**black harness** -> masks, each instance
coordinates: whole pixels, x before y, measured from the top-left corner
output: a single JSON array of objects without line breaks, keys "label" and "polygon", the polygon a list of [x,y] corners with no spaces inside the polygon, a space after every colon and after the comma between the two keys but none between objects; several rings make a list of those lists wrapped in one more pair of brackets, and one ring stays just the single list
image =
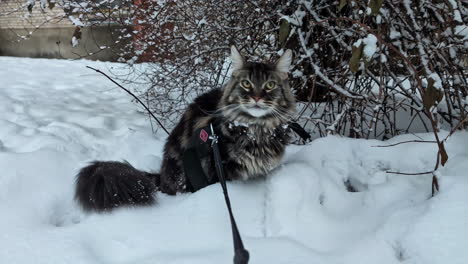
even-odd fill
[{"label": "black harness", "polygon": [[200,162],[201,158],[212,154],[212,150],[210,142],[213,136],[210,127],[205,127],[195,131],[192,136],[189,143],[188,148],[184,151],[183,158],[183,162],[184,170],[187,180],[187,189],[192,192],[194,192],[214,183],[216,183],[212,180],[210,181],[204,172],[202,166]]},{"label": "black harness", "polygon": [[[209,125],[203,128],[196,130],[191,137],[188,147],[185,151],[183,157],[184,172],[188,180],[187,185],[189,191],[194,192],[199,190],[209,185],[216,183],[216,179],[209,179],[205,173],[200,162],[201,158],[205,157],[212,154],[211,138],[213,137],[213,133]],[[306,131],[296,122],[288,123],[288,127],[292,130],[305,141],[310,140],[311,135]]]}]

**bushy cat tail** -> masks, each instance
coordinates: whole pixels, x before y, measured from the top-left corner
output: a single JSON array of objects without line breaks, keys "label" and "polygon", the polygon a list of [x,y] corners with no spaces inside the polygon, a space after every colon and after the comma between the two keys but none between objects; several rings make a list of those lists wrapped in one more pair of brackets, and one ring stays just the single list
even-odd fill
[{"label": "bushy cat tail", "polygon": [[76,180],[75,199],[85,211],[103,212],[110,211],[116,207],[127,206],[150,205],[155,202],[154,195],[160,182],[160,175],[144,172],[136,169],[127,162],[101,161],[95,161],[88,166],[81,169],[77,176]]}]

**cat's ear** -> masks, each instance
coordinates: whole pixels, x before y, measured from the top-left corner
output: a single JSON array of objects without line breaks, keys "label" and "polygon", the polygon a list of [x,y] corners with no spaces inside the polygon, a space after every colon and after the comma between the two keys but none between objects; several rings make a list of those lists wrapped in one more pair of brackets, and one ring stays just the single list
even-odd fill
[{"label": "cat's ear", "polygon": [[277,62],[276,65],[276,70],[279,74],[280,73],[282,79],[286,79],[292,62],[292,51],[289,49],[284,52],[284,53]]},{"label": "cat's ear", "polygon": [[235,72],[243,68],[245,63],[245,61],[244,59],[235,46],[233,46],[235,45],[231,46],[231,58],[233,66],[233,72]]}]

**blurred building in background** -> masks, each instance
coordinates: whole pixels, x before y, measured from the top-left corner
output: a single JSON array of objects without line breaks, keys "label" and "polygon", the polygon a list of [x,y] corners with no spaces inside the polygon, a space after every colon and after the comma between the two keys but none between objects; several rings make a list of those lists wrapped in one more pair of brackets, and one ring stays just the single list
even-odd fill
[{"label": "blurred building in background", "polygon": [[62,6],[56,5],[54,1],[48,0],[37,1],[31,0],[0,0],[0,56],[36,57],[41,58],[60,58],[71,59],[84,58],[96,60],[115,61],[119,58],[119,49],[123,44],[119,40],[121,26],[110,23],[101,23],[97,26],[87,27],[83,27],[77,14],[73,14],[73,10],[68,10]]}]

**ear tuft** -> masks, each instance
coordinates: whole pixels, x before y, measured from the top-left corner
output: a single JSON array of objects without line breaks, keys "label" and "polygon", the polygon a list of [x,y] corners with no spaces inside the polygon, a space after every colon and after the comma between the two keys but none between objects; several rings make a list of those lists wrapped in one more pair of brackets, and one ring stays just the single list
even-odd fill
[{"label": "ear tuft", "polygon": [[233,71],[236,71],[242,69],[244,66],[244,59],[235,46],[231,46],[231,58],[233,66]]},{"label": "ear tuft", "polygon": [[288,74],[292,61],[292,51],[289,49],[284,52],[284,53],[277,62],[276,65],[276,70],[279,72]]}]

